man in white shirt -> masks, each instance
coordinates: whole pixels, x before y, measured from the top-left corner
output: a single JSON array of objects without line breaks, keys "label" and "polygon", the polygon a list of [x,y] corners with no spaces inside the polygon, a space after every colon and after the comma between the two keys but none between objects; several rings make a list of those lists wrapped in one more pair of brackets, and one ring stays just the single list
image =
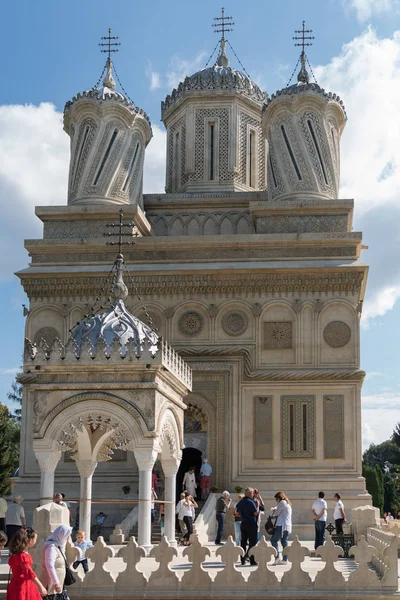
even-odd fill
[{"label": "man in white shirt", "polygon": [[336,493],[334,496],[336,503],[333,517],[335,521],[336,533],[338,535],[343,535],[343,523],[347,522],[346,517],[344,510],[344,506],[339,493]]},{"label": "man in white shirt", "polygon": [[315,525],[315,549],[325,544],[325,531],[327,516],[327,504],[324,499],[325,493],[320,491],[317,498],[314,502],[312,506],[312,511],[314,519]]}]

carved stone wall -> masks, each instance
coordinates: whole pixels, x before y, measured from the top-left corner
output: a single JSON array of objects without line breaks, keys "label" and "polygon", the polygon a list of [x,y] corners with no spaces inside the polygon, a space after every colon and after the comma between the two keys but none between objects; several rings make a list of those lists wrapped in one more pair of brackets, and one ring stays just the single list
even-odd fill
[{"label": "carved stone wall", "polygon": [[228,166],[228,151],[229,145],[228,140],[229,114],[227,108],[211,108],[209,109],[196,109],[195,124],[195,170],[191,178],[198,181],[203,181],[207,179],[205,173],[205,119],[219,119],[219,169],[216,175],[220,181],[226,181],[233,180],[234,176]]},{"label": "carved stone wall", "polygon": [[248,326],[248,317],[243,311],[235,310],[226,313],[223,317],[221,321],[222,327],[225,332],[226,333],[231,336],[238,336],[243,334],[246,330]]},{"label": "carved stone wall", "polygon": [[151,224],[155,235],[174,235],[174,223],[178,220],[181,222],[182,226],[180,235],[215,235],[226,234],[227,221],[230,223],[231,234],[240,234],[253,233],[254,229],[249,211],[231,212],[209,212],[187,213],[184,211],[178,214],[166,213],[156,213],[148,212],[146,216]]},{"label": "carved stone wall", "polygon": [[292,334],[292,328],[293,326],[291,321],[273,322],[274,321],[268,322],[268,321],[264,323],[264,349],[285,349],[292,348],[293,343]]},{"label": "carved stone wall", "polygon": [[273,459],[273,423],[272,419],[273,415],[273,396],[256,396],[254,399],[254,412],[253,416],[254,422],[254,459]]},{"label": "carved stone wall", "polygon": [[182,333],[187,336],[194,336],[201,332],[203,328],[204,324],[204,320],[201,314],[197,312],[193,311],[189,311],[182,315],[179,321],[179,328]]},{"label": "carved stone wall", "polygon": [[340,348],[348,344],[351,338],[351,329],[345,322],[341,321],[333,321],[328,323],[324,329],[323,334],[324,341],[332,348]]},{"label": "carved stone wall", "polygon": [[241,113],[240,120],[239,153],[239,164],[240,180],[243,185],[247,185],[247,160],[249,152],[248,141],[248,125],[257,133],[257,146],[256,150],[257,154],[256,160],[257,164],[257,180],[256,185],[252,186],[256,189],[265,190],[266,188],[265,159],[266,150],[265,139],[263,135],[260,122],[244,113]]},{"label": "carved stone wall", "polygon": [[341,215],[298,215],[282,216],[260,217],[256,217],[256,231],[260,234],[283,233],[306,233],[329,232],[342,232],[347,231],[348,223],[348,216],[345,214]]},{"label": "carved stone wall", "polygon": [[344,441],[345,437],[344,432],[344,395],[324,395],[323,399],[324,415],[324,459],[345,458],[344,445]]},{"label": "carved stone wall", "polygon": [[[315,458],[315,396],[281,396],[281,427],[282,437],[281,442],[282,454],[282,458]],[[290,406],[293,406],[293,427],[294,445],[293,450],[290,446],[290,423],[291,415]],[[307,411],[307,419],[305,424],[303,422],[302,408],[305,404]],[[306,427],[306,434],[307,438],[306,449],[303,445],[303,427]]]}]

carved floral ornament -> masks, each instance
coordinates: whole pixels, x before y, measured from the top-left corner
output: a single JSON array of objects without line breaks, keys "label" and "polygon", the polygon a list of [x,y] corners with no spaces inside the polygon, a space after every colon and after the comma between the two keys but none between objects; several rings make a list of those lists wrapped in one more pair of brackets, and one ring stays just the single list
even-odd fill
[{"label": "carved floral ornament", "polygon": [[293,339],[292,332],[292,321],[268,321],[264,323],[264,349],[288,349],[292,348]]},{"label": "carved floral ornament", "polygon": [[237,310],[226,312],[226,314],[222,317],[222,327],[225,333],[231,336],[238,336],[244,333],[248,326],[248,317],[244,312]]},{"label": "carved floral ornament", "polygon": [[200,333],[203,328],[204,324],[204,320],[201,314],[197,312],[193,311],[189,311],[184,313],[179,320],[179,328],[182,333],[187,336],[194,336]]},{"label": "carved floral ornament", "polygon": [[340,348],[348,344],[351,338],[351,329],[345,322],[341,321],[333,321],[328,323],[324,329],[323,334],[324,341],[332,348]]}]

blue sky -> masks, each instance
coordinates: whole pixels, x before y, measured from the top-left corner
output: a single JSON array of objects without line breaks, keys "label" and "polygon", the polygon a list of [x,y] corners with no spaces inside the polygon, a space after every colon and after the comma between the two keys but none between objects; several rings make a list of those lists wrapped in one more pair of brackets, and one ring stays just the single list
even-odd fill
[{"label": "blue sky", "polygon": [[[206,0],[200,3],[180,0],[147,2],[127,0],[70,0],[68,4],[51,1],[21,1],[2,6],[3,28],[0,43],[2,62],[2,84],[0,88],[0,201],[3,231],[0,241],[0,312],[2,319],[3,342],[0,346],[0,400],[4,401],[21,358],[24,324],[21,304],[26,302],[23,291],[13,273],[27,264],[29,258],[23,248],[23,238],[41,236],[41,224],[34,216],[34,205],[65,204],[68,161],[68,138],[62,130],[61,114],[64,104],[76,93],[92,87],[100,76],[105,57],[99,53],[98,40],[111,27],[122,45],[115,59],[117,71],[127,92],[139,106],[147,111],[154,125],[154,136],[146,155],[145,192],[162,191],[164,178],[165,134],[160,119],[160,102],[183,77],[204,66],[218,39],[211,27],[214,17],[220,14],[221,2]],[[260,86],[270,94],[287,84],[298,57],[298,49],[293,46],[293,30],[300,28],[303,18],[316,36],[309,56],[319,83],[342,97],[347,109],[349,121],[342,139],[342,198],[354,198],[356,203],[354,229],[364,231],[364,243],[369,246],[362,258],[371,265],[362,328],[362,366],[368,373],[363,392],[363,427],[364,445],[386,439],[400,418],[400,381],[397,346],[400,335],[400,268],[398,251],[400,214],[400,159],[398,149],[400,134],[400,113],[398,106],[400,87],[400,9],[398,0],[280,0],[251,0],[247,3],[231,0],[224,7],[235,22],[234,31],[227,36],[246,69]],[[228,48],[233,67],[239,66]]]}]

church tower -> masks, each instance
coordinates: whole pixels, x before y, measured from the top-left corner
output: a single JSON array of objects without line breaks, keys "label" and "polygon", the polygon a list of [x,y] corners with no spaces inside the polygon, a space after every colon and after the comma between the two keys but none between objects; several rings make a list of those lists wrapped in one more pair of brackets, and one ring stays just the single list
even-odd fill
[{"label": "church tower", "polygon": [[[342,101],[336,94],[328,93],[315,82],[311,82],[307,68],[307,58],[303,47],[299,61],[301,65],[297,78],[297,83],[276,92],[264,105],[262,121],[264,134],[268,142],[268,194],[270,200],[317,199],[337,199],[339,194],[340,162],[340,138],[347,119]],[[302,34],[307,33],[303,26]]]},{"label": "church tower", "polygon": [[221,191],[257,191],[266,189],[266,174],[265,170],[266,146],[260,122],[262,106],[267,97],[246,73],[232,68],[227,55],[225,34],[232,23],[222,10],[222,17],[216,18],[215,31],[222,34],[218,58],[214,66],[206,67],[186,78],[162,103],[162,118],[167,130],[167,154],[166,193]]},{"label": "church tower", "polygon": [[110,55],[112,43],[109,31],[108,44],[109,50],[103,50],[109,54],[105,68],[105,74],[101,87],[77,94],[72,100],[66,103],[64,111],[64,128],[71,139],[71,153],[68,188],[68,204],[134,204],[142,206],[142,193],[143,171],[145,149],[152,136],[151,124],[145,112],[134,105],[132,101],[117,90],[113,74],[113,65]]}]

